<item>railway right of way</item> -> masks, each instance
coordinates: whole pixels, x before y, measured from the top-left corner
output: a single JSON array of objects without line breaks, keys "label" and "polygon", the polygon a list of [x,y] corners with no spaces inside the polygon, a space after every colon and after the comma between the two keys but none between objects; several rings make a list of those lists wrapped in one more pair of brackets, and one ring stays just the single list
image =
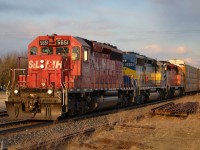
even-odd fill
[{"label": "railway right of way", "polygon": [[[176,101],[175,97],[172,99],[168,99],[160,101],[154,101],[147,104],[138,105],[130,106],[125,108],[115,109],[105,111],[101,111],[97,112],[94,114],[88,114],[80,116],[73,117],[65,119],[62,119],[56,122],[41,122],[33,125],[29,127],[22,127],[5,131],[0,132],[0,138],[2,142],[3,140],[4,146],[5,147],[7,147],[18,144],[23,143],[22,139],[27,136],[30,138],[30,142],[32,140],[30,137],[34,138],[35,136],[40,137],[44,136],[43,133],[48,135],[50,131],[51,132],[53,132],[49,135],[58,133],[62,135],[59,136],[60,141],[62,138],[63,140],[72,138],[73,137],[79,134],[83,133],[87,134],[87,130],[88,132],[92,132],[99,128],[101,128],[110,124],[106,118],[107,115],[123,112],[127,110],[136,110],[136,112],[138,108],[144,109],[145,107],[150,105],[155,106],[158,104],[163,104],[170,101]],[[35,142],[38,144],[36,145],[40,145],[44,146],[44,143],[50,143],[55,140],[51,138],[45,139],[45,138],[39,142]],[[22,137],[18,142],[15,138],[18,136]],[[10,142],[11,140],[15,141],[10,143],[6,140],[11,138]],[[51,129],[48,132],[47,128]],[[10,137],[12,134],[13,138]],[[32,144],[35,145],[34,141]],[[136,118],[138,117],[137,115]],[[40,136],[37,135],[39,134]]]}]

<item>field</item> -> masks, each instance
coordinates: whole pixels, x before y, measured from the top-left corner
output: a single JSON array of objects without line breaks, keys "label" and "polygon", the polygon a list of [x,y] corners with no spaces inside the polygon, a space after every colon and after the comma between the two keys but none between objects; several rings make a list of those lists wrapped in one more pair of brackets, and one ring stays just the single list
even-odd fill
[{"label": "field", "polygon": [[[149,149],[158,150],[200,150],[200,112],[190,115],[186,118],[175,117],[165,116],[152,116],[149,111],[153,106],[149,106],[144,109],[140,109],[136,111],[130,111],[108,116],[108,119],[110,123],[110,127],[105,129],[101,129],[95,133],[92,137],[87,138],[83,140],[78,139],[78,146],[76,140],[66,145],[67,149],[69,148],[73,150],[78,149],[85,150],[92,149],[105,149],[114,150],[118,149],[143,150]],[[200,95],[196,95],[194,96],[188,96],[184,98],[179,99],[178,102],[186,102],[191,101],[200,102]]]}]

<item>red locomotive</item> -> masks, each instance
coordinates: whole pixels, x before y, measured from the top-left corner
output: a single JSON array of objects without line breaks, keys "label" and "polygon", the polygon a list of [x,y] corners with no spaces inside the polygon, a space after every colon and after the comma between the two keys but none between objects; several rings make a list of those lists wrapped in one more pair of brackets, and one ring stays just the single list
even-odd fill
[{"label": "red locomotive", "polygon": [[123,67],[122,56],[122,51],[117,49],[117,47],[107,44],[94,41],[90,41],[82,38],[70,36],[59,36],[55,34],[50,36],[39,36],[28,45],[28,65],[27,74],[25,69],[12,69],[12,81],[10,84],[10,94],[6,103],[7,111],[10,117],[21,118],[28,118],[39,119],[54,120],[63,115],[69,114],[73,115],[77,114],[81,114],[95,110],[102,109],[114,106],[118,104],[125,104],[127,100],[134,97],[130,94],[133,92],[126,92],[133,90],[133,85],[124,86],[123,82],[122,65]]},{"label": "red locomotive", "polygon": [[183,71],[180,67],[169,62],[163,61],[164,69],[165,84],[166,92],[166,96],[169,97],[178,96],[183,94],[185,90],[184,87],[184,76]]}]

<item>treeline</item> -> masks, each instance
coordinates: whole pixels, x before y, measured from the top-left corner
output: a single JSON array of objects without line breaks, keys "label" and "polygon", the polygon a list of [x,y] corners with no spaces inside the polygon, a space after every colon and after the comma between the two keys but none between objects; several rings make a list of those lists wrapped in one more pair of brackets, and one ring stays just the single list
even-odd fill
[{"label": "treeline", "polygon": [[8,83],[10,79],[10,74],[9,76],[10,69],[15,69],[19,67],[23,68],[27,68],[27,53],[25,52],[12,52],[10,53],[9,53],[3,56],[0,56],[0,90],[5,90]]}]

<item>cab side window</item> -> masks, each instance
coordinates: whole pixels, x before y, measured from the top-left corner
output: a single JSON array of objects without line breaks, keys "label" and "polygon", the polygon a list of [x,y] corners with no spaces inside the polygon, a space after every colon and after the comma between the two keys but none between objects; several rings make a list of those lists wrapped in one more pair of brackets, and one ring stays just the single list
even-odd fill
[{"label": "cab side window", "polygon": [[37,47],[34,46],[30,48],[30,55],[37,55],[38,50]]},{"label": "cab side window", "polygon": [[64,55],[68,54],[69,50],[68,47],[57,47],[56,50],[56,54],[59,55]]},{"label": "cab side window", "polygon": [[84,62],[88,62],[88,49],[84,48],[83,53],[83,60]]},{"label": "cab side window", "polygon": [[145,64],[145,60],[141,58],[137,58],[137,65],[144,66]]},{"label": "cab side window", "polygon": [[73,47],[72,48],[72,60],[76,60],[80,59],[80,48],[77,46]]}]

